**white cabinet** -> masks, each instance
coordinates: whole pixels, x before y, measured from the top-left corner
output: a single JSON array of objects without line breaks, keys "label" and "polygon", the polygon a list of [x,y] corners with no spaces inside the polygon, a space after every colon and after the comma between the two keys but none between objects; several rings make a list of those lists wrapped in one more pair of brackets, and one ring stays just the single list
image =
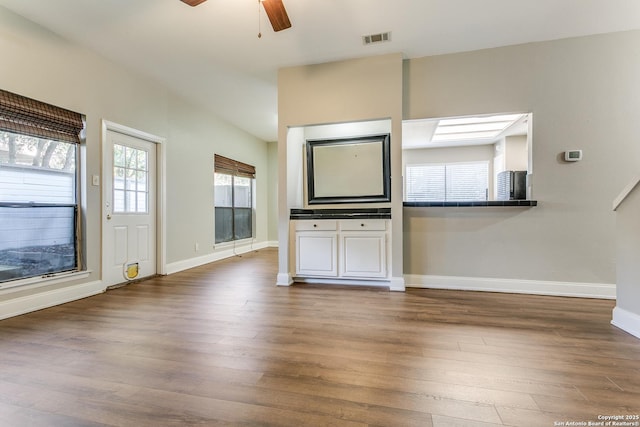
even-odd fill
[{"label": "white cabinet", "polygon": [[338,275],[337,259],[337,222],[330,220],[323,220],[321,221],[298,221],[296,225],[296,231],[295,235],[296,245],[296,275],[312,276],[335,277]]},{"label": "white cabinet", "polygon": [[361,220],[348,219],[344,220],[297,220],[294,227],[295,233],[296,277],[317,277],[345,279],[368,279],[379,280],[388,278],[388,265],[389,261],[388,252],[390,220],[381,219],[365,219]]}]

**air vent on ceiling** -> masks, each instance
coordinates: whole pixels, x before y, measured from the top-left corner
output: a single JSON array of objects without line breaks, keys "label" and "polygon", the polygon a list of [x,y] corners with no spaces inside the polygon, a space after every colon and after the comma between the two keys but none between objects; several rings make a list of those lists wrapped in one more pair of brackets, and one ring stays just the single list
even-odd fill
[{"label": "air vent on ceiling", "polygon": [[362,37],[364,46],[365,45],[373,44],[377,43],[386,42],[391,40],[391,32],[386,32],[384,33],[366,35]]}]

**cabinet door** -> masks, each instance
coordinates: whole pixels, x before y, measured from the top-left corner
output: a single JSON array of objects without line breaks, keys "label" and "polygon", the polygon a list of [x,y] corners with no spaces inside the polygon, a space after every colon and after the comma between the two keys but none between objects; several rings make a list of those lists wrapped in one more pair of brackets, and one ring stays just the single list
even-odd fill
[{"label": "cabinet door", "polygon": [[386,269],[386,235],[383,233],[343,233],[341,236],[341,276],[348,277],[375,278],[384,278],[387,276]]},{"label": "cabinet door", "polygon": [[298,232],[296,235],[296,274],[302,276],[313,276],[336,277],[338,273],[337,262],[337,233],[333,232]]}]

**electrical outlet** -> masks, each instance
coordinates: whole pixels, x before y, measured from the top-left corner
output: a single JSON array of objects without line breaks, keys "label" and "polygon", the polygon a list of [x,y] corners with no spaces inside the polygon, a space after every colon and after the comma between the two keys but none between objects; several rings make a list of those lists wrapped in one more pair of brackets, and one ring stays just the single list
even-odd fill
[{"label": "electrical outlet", "polygon": [[197,252],[199,249],[199,243],[196,242],[194,246],[194,250]]}]

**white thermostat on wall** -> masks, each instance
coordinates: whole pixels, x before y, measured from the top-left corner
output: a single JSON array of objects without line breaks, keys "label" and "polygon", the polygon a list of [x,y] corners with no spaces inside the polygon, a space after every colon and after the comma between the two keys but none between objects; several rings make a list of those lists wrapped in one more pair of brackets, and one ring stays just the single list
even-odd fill
[{"label": "white thermostat on wall", "polygon": [[569,150],[564,152],[564,160],[568,162],[574,162],[582,160],[582,150]]}]

